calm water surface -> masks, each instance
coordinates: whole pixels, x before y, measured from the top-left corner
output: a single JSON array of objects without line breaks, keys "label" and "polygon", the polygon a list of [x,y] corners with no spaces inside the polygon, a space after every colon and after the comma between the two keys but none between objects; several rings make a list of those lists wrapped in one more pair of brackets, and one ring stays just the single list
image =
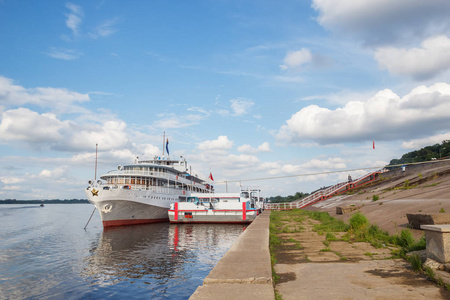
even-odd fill
[{"label": "calm water surface", "polygon": [[35,205],[0,205],[0,299],[122,299],[126,298],[141,299],[188,299],[244,229],[244,225],[175,225],[167,223],[121,227],[103,230],[99,216],[96,211],[86,230],[83,229],[93,209],[91,204],[49,204],[42,207]]}]

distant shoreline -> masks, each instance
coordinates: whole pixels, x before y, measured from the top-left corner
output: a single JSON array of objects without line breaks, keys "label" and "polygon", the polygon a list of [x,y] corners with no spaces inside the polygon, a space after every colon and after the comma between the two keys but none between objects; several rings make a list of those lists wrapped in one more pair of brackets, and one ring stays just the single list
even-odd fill
[{"label": "distant shoreline", "polygon": [[10,199],[6,199],[4,200],[0,200],[0,205],[3,204],[89,204],[88,200],[86,199],[79,199],[61,200],[57,199],[51,200],[22,200]]}]

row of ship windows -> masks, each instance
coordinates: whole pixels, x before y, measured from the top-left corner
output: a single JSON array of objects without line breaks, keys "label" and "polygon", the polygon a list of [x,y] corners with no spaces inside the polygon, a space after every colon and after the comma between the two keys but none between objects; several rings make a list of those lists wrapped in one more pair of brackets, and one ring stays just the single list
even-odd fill
[{"label": "row of ship windows", "polygon": [[[124,170],[127,171],[145,171],[156,172],[160,172],[167,173],[168,171],[168,170],[164,168],[152,167],[124,167]],[[174,172],[169,172],[172,173]]]},{"label": "row of ship windows", "polygon": [[140,197],[153,199],[166,200],[176,200],[174,199],[164,197],[148,196],[142,196]]}]

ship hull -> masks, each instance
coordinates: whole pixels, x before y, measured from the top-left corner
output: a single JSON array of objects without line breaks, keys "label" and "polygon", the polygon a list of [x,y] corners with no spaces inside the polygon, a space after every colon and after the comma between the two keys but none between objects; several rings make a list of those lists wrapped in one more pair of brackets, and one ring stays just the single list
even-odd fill
[{"label": "ship hull", "polygon": [[163,222],[167,222],[168,220],[167,207],[159,207],[154,205],[143,203],[134,202],[127,200],[105,200],[97,203],[101,218],[102,218],[103,227],[133,225]]},{"label": "ship hull", "polygon": [[151,193],[144,191],[130,191],[118,190],[114,191],[110,190],[102,191],[104,190],[97,191],[99,194],[93,194],[91,189],[86,191],[87,198],[98,210],[104,227],[132,225],[144,224],[162,222],[168,222],[169,220],[167,212],[171,203],[177,202],[179,199],[177,195],[157,194]]}]

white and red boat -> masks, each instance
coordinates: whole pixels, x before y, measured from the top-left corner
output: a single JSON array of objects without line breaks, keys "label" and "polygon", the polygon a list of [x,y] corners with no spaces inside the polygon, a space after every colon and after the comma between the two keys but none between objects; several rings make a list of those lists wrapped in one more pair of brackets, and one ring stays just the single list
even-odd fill
[{"label": "white and red boat", "polygon": [[150,223],[168,221],[168,210],[171,204],[181,201],[185,201],[193,192],[200,194],[213,191],[213,187],[198,177],[188,173],[188,166],[186,160],[182,157],[178,160],[172,160],[167,158],[155,156],[153,160],[139,161],[137,158],[133,164],[119,166],[117,170],[111,171],[104,175],[100,176],[101,180],[95,181],[90,180],[85,192],[89,200],[99,211],[104,227]]},{"label": "white and red boat", "polygon": [[171,204],[168,214],[171,223],[234,223],[239,224],[244,223],[251,223],[259,214],[262,210],[263,206],[263,199],[259,197],[260,189],[247,189],[237,193],[214,193],[204,194],[194,193],[189,197],[182,201]]}]

